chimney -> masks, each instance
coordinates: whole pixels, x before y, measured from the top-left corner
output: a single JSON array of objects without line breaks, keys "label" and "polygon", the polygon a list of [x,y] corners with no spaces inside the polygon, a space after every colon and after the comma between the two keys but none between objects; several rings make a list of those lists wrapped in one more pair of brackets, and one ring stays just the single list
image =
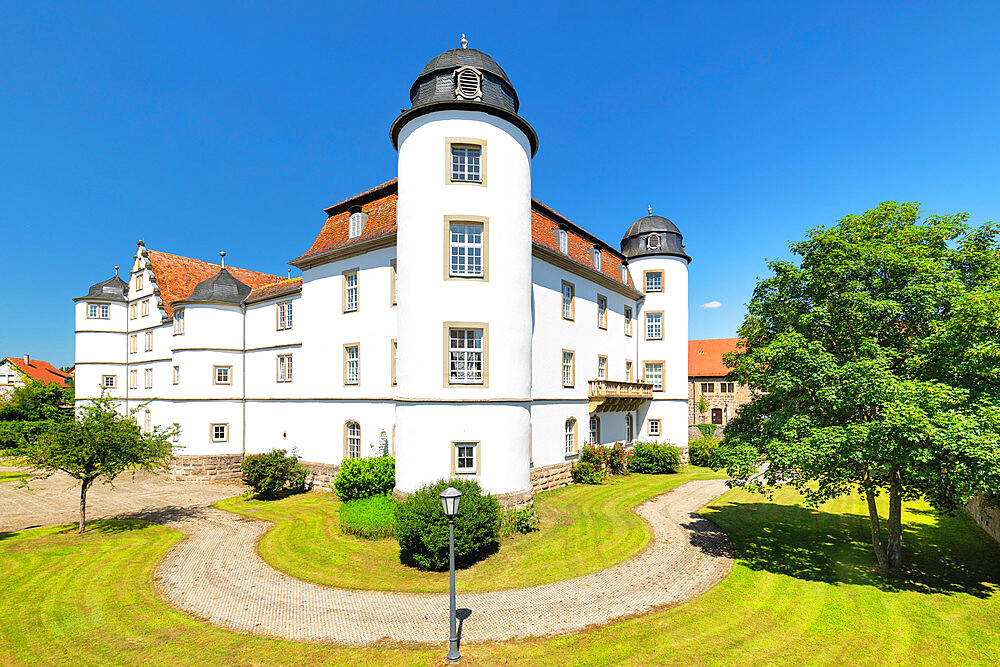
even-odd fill
[{"label": "chimney", "polygon": [[26,366],[30,366],[30,355],[28,354],[24,354],[23,357],[24,362]]}]

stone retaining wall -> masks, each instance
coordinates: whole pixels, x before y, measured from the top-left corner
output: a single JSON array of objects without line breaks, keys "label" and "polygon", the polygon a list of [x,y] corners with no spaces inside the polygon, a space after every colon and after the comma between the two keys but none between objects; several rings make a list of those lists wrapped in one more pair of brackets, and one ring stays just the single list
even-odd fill
[{"label": "stone retaining wall", "polygon": [[572,483],[571,469],[573,464],[572,460],[565,462],[553,464],[532,469],[530,473],[530,478],[532,489],[536,493],[562,487]]},{"label": "stone retaining wall", "polygon": [[223,455],[185,455],[177,456],[170,464],[167,474],[169,481],[215,481],[241,478],[240,466],[242,459],[241,454],[227,454]]},{"label": "stone retaining wall", "polygon": [[[689,440],[699,439],[702,437],[701,430],[696,426],[689,426],[688,433]],[[717,440],[721,441],[724,437],[724,427],[721,425],[715,425],[713,437]]]},{"label": "stone retaining wall", "polygon": [[982,496],[978,496],[968,504],[966,508],[969,513],[980,526],[996,540],[1000,542],[1000,508],[989,506],[984,507]]},{"label": "stone retaining wall", "polygon": [[306,479],[307,485],[311,486],[311,488],[323,491],[332,491],[333,484],[339,470],[339,466],[334,464],[301,461],[302,465],[310,472]]}]

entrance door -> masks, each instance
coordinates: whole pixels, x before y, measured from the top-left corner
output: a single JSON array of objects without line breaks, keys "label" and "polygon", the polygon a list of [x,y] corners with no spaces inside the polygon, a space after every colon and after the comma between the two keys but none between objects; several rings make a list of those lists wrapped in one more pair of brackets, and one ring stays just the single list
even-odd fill
[{"label": "entrance door", "polygon": [[723,424],[723,412],[721,408],[713,408],[711,412],[712,412],[712,424],[720,425]]}]

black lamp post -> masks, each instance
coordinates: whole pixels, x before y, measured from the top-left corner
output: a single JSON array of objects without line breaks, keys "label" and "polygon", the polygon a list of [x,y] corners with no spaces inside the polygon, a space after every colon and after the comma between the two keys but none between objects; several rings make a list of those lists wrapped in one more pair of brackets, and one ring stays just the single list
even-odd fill
[{"label": "black lamp post", "polygon": [[455,571],[454,530],[454,519],[458,511],[461,496],[461,492],[450,485],[440,496],[444,513],[448,520],[449,528],[450,591],[450,627],[449,650],[445,659],[450,663],[457,663],[461,657],[458,648],[457,621],[456,616]]}]

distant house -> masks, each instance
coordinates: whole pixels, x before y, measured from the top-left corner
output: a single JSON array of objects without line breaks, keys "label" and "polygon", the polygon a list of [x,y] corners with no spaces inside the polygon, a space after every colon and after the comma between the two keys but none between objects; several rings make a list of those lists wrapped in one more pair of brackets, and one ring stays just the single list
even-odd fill
[{"label": "distant house", "polygon": [[[710,423],[724,426],[751,397],[749,389],[739,384],[726,379],[729,371],[723,361],[723,354],[736,351],[739,338],[689,340],[688,369],[688,402],[689,424]],[[698,408],[701,397],[705,397],[706,409],[703,413]]]},{"label": "distant house", "polygon": [[31,359],[29,355],[24,355],[23,358],[11,357],[4,357],[0,363],[0,398],[4,398],[11,394],[15,388],[24,386],[29,378],[46,384],[52,382],[64,388],[71,386],[70,382],[73,376],[72,372],[63,372],[46,361]]}]

